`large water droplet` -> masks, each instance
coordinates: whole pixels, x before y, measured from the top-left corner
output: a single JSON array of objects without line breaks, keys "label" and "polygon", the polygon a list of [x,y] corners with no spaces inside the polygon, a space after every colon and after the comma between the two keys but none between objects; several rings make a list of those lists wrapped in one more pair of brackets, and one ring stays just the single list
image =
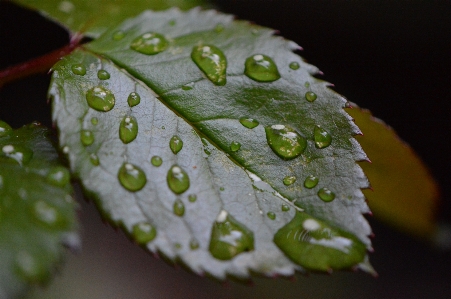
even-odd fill
[{"label": "large water droplet", "polygon": [[190,185],[190,181],[188,175],[180,166],[176,165],[173,165],[169,170],[167,174],[167,182],[169,187],[174,193],[179,194],[180,194],[184,192],[188,189]]},{"label": "large water droplet", "polygon": [[86,99],[89,106],[94,109],[98,111],[105,112],[109,111],[114,108],[115,103],[115,99],[114,95],[109,89],[99,86],[91,88],[87,91],[86,95]]},{"label": "large water droplet", "polygon": [[189,202],[195,202],[197,200],[197,196],[194,194],[190,194],[188,197]]},{"label": "large water droplet", "polygon": [[327,188],[321,188],[318,192],[318,197],[319,195],[320,199],[326,202],[330,202],[334,200],[335,198],[335,193],[331,191]]},{"label": "large water droplet", "polygon": [[267,213],[267,217],[272,220],[275,220],[276,216],[276,214],[274,212],[270,211],[268,212]]},{"label": "large water droplet", "polygon": [[216,85],[222,86],[226,84],[226,77],[227,61],[225,56],[223,52],[218,48],[212,45],[204,45],[200,46],[195,46],[192,51],[191,57],[200,70],[206,75],[208,79]]},{"label": "large water droplet", "polygon": [[327,147],[331,144],[332,138],[330,134],[324,129],[319,126],[316,126],[314,130],[314,135],[315,145],[316,147],[321,149]]},{"label": "large water droplet", "polygon": [[[317,97],[316,93],[312,92],[313,91],[309,91],[307,92],[306,92],[305,96],[306,100],[310,102],[314,102],[317,98]],[[310,84],[307,85],[310,86]]]},{"label": "large water droplet", "polygon": [[100,162],[98,156],[95,154],[93,152],[90,156],[90,161],[92,165],[96,166],[100,165]]},{"label": "large water droplet", "polygon": [[309,189],[311,189],[318,185],[319,180],[320,179],[312,175],[308,175],[310,176],[307,176],[304,182],[304,186]]},{"label": "large water droplet", "polygon": [[127,102],[128,100],[128,105],[131,107],[138,105],[140,103],[140,99],[141,99],[139,94],[135,92],[131,92],[128,97]]},{"label": "large water droplet", "polygon": [[158,167],[162,165],[163,161],[161,157],[157,156],[153,156],[151,159],[151,164],[156,167]]},{"label": "large water droplet", "polygon": [[12,159],[16,161],[19,165],[23,165],[26,164],[32,159],[33,155],[33,151],[30,149],[26,147],[14,145],[6,145],[2,147],[2,151],[0,154]]},{"label": "large water droplet", "polygon": [[267,141],[272,150],[280,157],[286,160],[293,159],[297,157],[304,152],[307,146],[307,140],[301,136],[293,129],[287,126],[281,125],[273,125],[265,127]]},{"label": "large water droplet", "polygon": [[71,67],[72,72],[77,75],[84,76],[86,73],[86,67],[82,64],[73,64]]},{"label": "large water droplet", "polygon": [[245,127],[249,129],[252,129],[258,126],[259,124],[260,123],[256,120],[251,118],[246,118],[244,117],[239,119],[240,123]]},{"label": "large water droplet", "polygon": [[138,123],[135,117],[131,116],[125,116],[122,120],[119,127],[119,136],[122,141],[122,142],[126,144],[131,142],[137,137],[138,131]]},{"label": "large water droplet", "polygon": [[230,150],[233,152],[234,152],[238,151],[241,147],[241,144],[238,142],[235,141],[231,142],[230,146]]},{"label": "large water droplet", "polygon": [[292,184],[296,181],[296,177],[294,176],[286,176],[283,180],[283,184],[287,186],[291,185]]},{"label": "large water droplet", "polygon": [[298,70],[300,67],[300,66],[298,62],[291,62],[289,65],[290,69],[294,70]]},{"label": "large water droplet", "polygon": [[151,241],[155,239],[157,232],[154,226],[147,222],[143,221],[143,222],[138,223],[133,226],[132,231],[133,238],[138,244],[143,245],[144,245]]},{"label": "large water droplet", "polygon": [[244,70],[245,75],[252,79],[256,81],[263,82],[270,82],[278,80],[280,76],[278,69],[274,61],[269,57],[265,55],[260,54],[256,54],[246,59],[245,64],[245,72]]},{"label": "large water droplet", "polygon": [[337,228],[332,227],[321,221],[311,218],[308,214],[302,213],[296,213],[295,217],[275,234],[274,238],[274,242],[285,254],[289,259],[307,269],[314,270],[327,271],[333,269],[347,269],[363,261],[366,254],[366,247],[351,234]]},{"label": "large water droplet", "polygon": [[152,32],[148,32],[138,37],[132,41],[130,48],[140,53],[148,55],[153,55],[159,53],[163,51],[167,48],[169,43],[166,38],[162,35],[157,33]]},{"label": "large water droplet", "polygon": [[110,73],[105,70],[99,70],[97,73],[97,75],[98,79],[103,80],[111,79],[110,78]]},{"label": "large water droplet", "polygon": [[80,133],[80,139],[82,143],[84,146],[88,146],[94,143],[95,139],[93,134],[91,131],[87,130],[82,130]]},{"label": "large water droplet", "polygon": [[146,176],[143,170],[137,166],[129,163],[124,163],[120,168],[118,172],[118,178],[122,186],[128,190],[133,192],[141,190],[145,185],[147,181]]},{"label": "large water droplet", "polygon": [[213,224],[209,248],[212,256],[220,260],[229,260],[241,253],[250,251],[254,249],[254,239],[253,232],[251,231],[235,219],[226,211],[222,210],[219,214],[214,224]]},{"label": "large water droplet", "polygon": [[123,39],[125,36],[126,35],[124,31],[120,30],[119,30],[115,32],[114,32],[112,37],[114,41],[115,40],[118,41]]},{"label": "large water droplet", "polygon": [[10,126],[5,122],[0,120],[0,137],[3,137],[9,135],[9,134],[12,130],[11,126]]},{"label": "large water droplet", "polygon": [[183,147],[183,142],[178,136],[174,135],[170,140],[169,144],[171,151],[175,154],[177,154]]},{"label": "large water droplet", "polygon": [[69,183],[70,179],[70,174],[67,168],[60,166],[54,166],[48,173],[46,177],[47,182],[51,184],[56,186],[63,187]]},{"label": "large water droplet", "polygon": [[185,211],[185,207],[183,202],[180,199],[176,199],[173,205],[173,211],[175,215],[180,216],[180,217],[184,215]]}]

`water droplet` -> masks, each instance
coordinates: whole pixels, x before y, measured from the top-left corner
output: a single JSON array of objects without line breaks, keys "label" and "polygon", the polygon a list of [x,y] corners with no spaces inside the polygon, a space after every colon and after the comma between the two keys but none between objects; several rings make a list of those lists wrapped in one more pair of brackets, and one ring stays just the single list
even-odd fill
[{"label": "water droplet", "polygon": [[33,206],[33,215],[34,217],[38,222],[47,226],[54,227],[57,223],[61,224],[62,220],[61,216],[56,209],[44,201],[42,200],[38,200],[40,201],[35,202]]},{"label": "water droplet", "polygon": [[82,64],[73,64],[71,67],[72,72],[77,75],[84,76],[86,73],[86,67]]},{"label": "water droplet", "polygon": [[68,154],[70,152],[70,148],[68,146],[64,146],[62,149],[62,151],[64,154]]},{"label": "water droplet", "polygon": [[223,31],[225,27],[224,26],[224,25],[219,23],[219,24],[216,25],[215,30],[218,34],[219,33]]},{"label": "water droplet", "polygon": [[197,200],[197,196],[194,194],[190,194],[188,197],[189,202],[195,202]]},{"label": "water droplet", "polygon": [[99,86],[91,88],[87,91],[86,95],[86,99],[89,106],[94,109],[98,111],[105,112],[109,111],[114,107],[115,103],[115,99],[114,95],[109,89]]},{"label": "water droplet", "polygon": [[199,248],[199,243],[196,239],[192,239],[194,240],[191,240],[189,246],[190,244],[190,248],[191,250],[195,250]]},{"label": "water droplet", "polygon": [[271,219],[271,220],[275,220],[276,216],[277,215],[273,212],[269,211],[268,213],[267,211],[267,217]]},{"label": "water droplet", "polygon": [[335,198],[335,193],[326,188],[321,188],[318,192],[318,197],[319,195],[320,199],[326,202],[330,202],[334,200]]},{"label": "water droplet", "polygon": [[319,126],[316,126],[314,130],[314,135],[315,145],[316,147],[321,149],[327,147],[331,144],[332,138],[330,134],[324,129]]},{"label": "water droplet", "polygon": [[240,123],[245,127],[249,129],[252,129],[258,126],[259,124],[260,123],[256,120],[251,118],[246,118],[244,117],[239,119]]},{"label": "water droplet", "polygon": [[110,73],[105,70],[99,70],[97,73],[97,75],[98,79],[103,80],[111,79],[110,78]]},{"label": "water droplet", "polygon": [[122,40],[125,36],[126,35],[124,31],[120,30],[119,30],[115,32],[114,32],[112,36],[113,40],[117,41]]},{"label": "water droplet", "polygon": [[146,176],[143,170],[137,166],[129,163],[124,163],[120,168],[118,172],[118,178],[122,186],[128,190],[133,192],[141,190],[145,185],[147,181]]},{"label": "water droplet", "polygon": [[226,211],[222,210],[219,214],[213,225],[209,247],[211,254],[216,258],[220,260],[229,260],[241,253],[251,251],[254,249],[254,237],[252,232],[242,224],[235,219]]},{"label": "water droplet", "polygon": [[169,144],[171,151],[175,154],[177,154],[183,147],[183,142],[178,136],[174,135],[170,140]]},{"label": "water droplet", "polygon": [[93,125],[97,125],[98,123],[98,118],[97,117],[93,117],[91,118],[91,122]]},{"label": "water droplet", "polygon": [[119,136],[122,141],[122,142],[126,144],[131,142],[137,137],[138,131],[138,123],[135,117],[131,116],[125,116],[122,120],[119,127]]},{"label": "water droplet", "polygon": [[100,165],[100,162],[98,156],[95,154],[93,152],[90,156],[90,161],[92,165],[96,166]]},{"label": "water droplet", "polygon": [[184,204],[180,199],[176,199],[175,203],[174,201],[173,210],[174,214],[181,217],[182,216],[183,216],[185,212],[185,208]]},{"label": "water droplet", "polygon": [[45,270],[33,256],[27,252],[22,250],[16,256],[14,262],[14,266],[16,273],[28,282],[42,282],[45,280],[46,276]]},{"label": "water droplet", "polygon": [[92,132],[88,130],[82,130],[80,133],[80,139],[82,143],[84,146],[88,146],[92,144],[95,140],[94,136]]},{"label": "water droplet", "polygon": [[218,188],[221,190],[219,191],[224,191],[226,189],[223,187]]},{"label": "water droplet", "polygon": [[256,81],[263,82],[270,82],[278,80],[280,76],[278,69],[274,61],[269,57],[265,55],[260,54],[256,54],[246,59],[245,64],[245,72],[244,70],[245,75],[252,79]]},{"label": "water droplet", "polygon": [[304,186],[309,189],[311,189],[318,185],[319,180],[320,179],[312,175],[310,175],[305,179],[304,184]]},{"label": "water droplet", "polygon": [[140,53],[148,55],[153,55],[159,53],[163,51],[167,48],[169,43],[166,38],[162,35],[157,33],[152,32],[148,32],[138,37],[132,41],[130,48]]},{"label": "water droplet", "polygon": [[156,167],[158,167],[162,165],[163,161],[161,157],[159,156],[153,156],[151,159],[151,164]]},{"label": "water droplet", "polygon": [[138,244],[143,245],[144,245],[151,241],[155,239],[157,232],[154,226],[147,222],[143,221],[143,222],[138,223],[133,226],[132,231],[133,238]]},{"label": "water droplet", "polygon": [[321,221],[311,218],[311,216],[305,213],[296,213],[295,217],[275,234],[274,238],[274,242],[285,254],[289,259],[307,269],[313,270],[326,271],[333,269],[347,269],[363,261],[366,254],[366,246],[351,234],[340,229],[331,226]]},{"label": "water droplet", "polygon": [[167,174],[167,182],[169,187],[174,193],[179,194],[183,193],[184,192],[188,189],[190,185],[190,181],[188,175],[182,168],[177,165],[173,165],[169,170]]},{"label": "water droplet", "polygon": [[300,66],[298,62],[291,62],[289,65],[290,69],[294,70],[298,70],[300,67]]},{"label": "water droplet", "polygon": [[289,211],[290,209],[290,207],[286,204],[282,204],[281,209],[283,212]]},{"label": "water droplet", "polygon": [[33,156],[33,151],[30,149],[26,147],[14,145],[3,145],[1,155],[3,155],[16,161],[19,165],[23,165],[29,163]]},{"label": "water droplet", "polygon": [[286,176],[283,180],[283,184],[287,186],[291,185],[296,181],[296,177],[294,176]]},{"label": "water droplet", "polygon": [[46,177],[47,182],[51,184],[56,186],[63,187],[69,183],[70,179],[70,175],[69,171],[65,167],[59,166],[54,166],[48,173]]},{"label": "water droplet", "polygon": [[212,45],[203,45],[201,46],[195,46],[192,51],[191,57],[200,70],[206,75],[208,79],[216,85],[222,86],[226,84],[226,78],[227,60],[223,52],[218,48]]},{"label": "water droplet", "polygon": [[167,23],[171,26],[172,26],[176,25],[176,20],[171,20]]},{"label": "water droplet", "polygon": [[12,130],[11,126],[10,126],[5,122],[0,120],[0,137],[3,137],[9,135],[9,134]]},{"label": "water droplet", "polygon": [[317,97],[316,93],[312,92],[313,91],[309,91],[305,93],[305,99],[310,102],[314,102],[317,98]]},{"label": "water droplet", "polygon": [[128,105],[131,107],[138,105],[140,102],[140,96],[139,94],[135,92],[131,92],[128,97],[127,102],[128,100]]},{"label": "water droplet", "polygon": [[186,90],[192,90],[193,88],[193,86],[189,85],[183,85],[182,88],[182,90],[188,91]]},{"label": "water droplet", "polygon": [[183,246],[179,243],[175,243],[174,245],[175,249],[180,250],[182,247]]},{"label": "water droplet", "polygon": [[297,157],[304,152],[307,146],[307,140],[301,136],[293,129],[287,126],[281,125],[273,125],[265,127],[267,141],[272,150],[280,157],[286,160],[293,159]]},{"label": "water droplet", "polygon": [[236,152],[237,151],[241,148],[241,144],[239,142],[233,141],[232,143],[231,141],[230,149],[232,152]]},{"label": "water droplet", "polygon": [[304,86],[307,88],[309,88],[310,87],[310,83],[309,82],[305,82]]}]

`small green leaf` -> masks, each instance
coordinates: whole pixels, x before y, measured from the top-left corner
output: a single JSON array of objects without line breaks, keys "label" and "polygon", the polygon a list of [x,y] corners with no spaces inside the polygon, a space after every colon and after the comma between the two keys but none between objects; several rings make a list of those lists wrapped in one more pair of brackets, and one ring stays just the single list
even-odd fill
[{"label": "small green leaf", "polygon": [[[10,130],[0,137],[0,284],[0,298],[11,298],[25,294],[30,284],[47,282],[61,260],[63,253],[63,245],[74,247],[79,246],[75,209],[76,205],[71,196],[72,190],[68,169],[60,165],[57,154],[48,138],[49,131],[37,124],[32,124],[16,130]],[[21,158],[25,153],[29,158]]]}]

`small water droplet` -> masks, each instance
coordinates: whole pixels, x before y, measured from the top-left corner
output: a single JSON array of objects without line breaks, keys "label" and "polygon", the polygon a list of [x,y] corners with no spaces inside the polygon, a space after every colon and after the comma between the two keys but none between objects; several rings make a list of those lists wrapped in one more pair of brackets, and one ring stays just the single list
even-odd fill
[{"label": "small water droplet", "polygon": [[215,30],[218,34],[219,33],[223,31],[225,27],[224,26],[224,25],[220,23],[216,25]]},{"label": "small water droplet", "polygon": [[189,202],[195,202],[197,200],[197,196],[194,194],[190,194],[188,197]]},{"label": "small water droplet", "polygon": [[308,175],[304,182],[304,186],[309,189],[311,189],[318,185],[319,180],[320,179],[312,175]]},{"label": "small water droplet", "polygon": [[167,182],[169,187],[174,193],[179,194],[180,194],[184,192],[188,189],[190,185],[190,181],[188,175],[181,167],[177,165],[173,165],[169,170],[167,174]]},{"label": "small water droplet", "polygon": [[189,91],[187,90],[192,90],[193,88],[193,86],[191,85],[183,85],[182,88],[182,90]]},{"label": "small water droplet", "polygon": [[9,135],[9,134],[12,130],[12,127],[10,126],[5,122],[0,120],[0,137],[3,137]]},{"label": "small water droplet", "polygon": [[54,226],[59,222],[61,222],[61,217],[56,209],[44,201],[42,200],[38,200],[40,201],[35,202],[33,206],[33,215],[38,222],[47,226]]},{"label": "small water droplet", "polygon": [[33,156],[33,151],[30,149],[26,147],[15,145],[5,145],[2,147],[2,151],[0,154],[5,156],[16,161],[19,165],[23,165],[29,163]]},{"label": "small water droplet", "polygon": [[331,143],[332,139],[332,136],[324,129],[319,126],[316,126],[314,129],[314,134],[315,146],[320,149],[328,147]]},{"label": "small water droplet", "polygon": [[290,209],[290,207],[286,204],[282,204],[281,209],[283,212],[289,211]]},{"label": "small water droplet", "polygon": [[86,73],[86,67],[82,64],[73,64],[71,67],[72,72],[77,75],[84,76]]},{"label": "small water droplet", "polygon": [[137,137],[138,133],[138,123],[135,117],[131,116],[124,116],[120,124],[119,129],[119,136],[122,142],[126,144],[131,142]]},{"label": "small water droplet", "polygon": [[249,129],[252,129],[258,126],[259,124],[260,123],[256,120],[251,118],[249,118],[244,117],[239,119],[240,123],[245,127]]},{"label": "small water droplet", "polygon": [[54,166],[48,173],[46,177],[47,182],[51,184],[56,186],[63,187],[69,183],[70,179],[70,175],[69,171],[65,167],[59,166]]},{"label": "small water droplet", "polygon": [[270,57],[261,54],[257,54],[247,58],[245,62],[245,75],[252,79],[256,81],[263,82],[272,82],[278,80],[280,76],[278,69],[274,61]]},{"label": "small water droplet", "polygon": [[200,70],[206,75],[208,79],[216,85],[221,86],[226,85],[226,78],[227,60],[223,52],[218,48],[212,45],[202,45],[194,47],[191,53],[191,57]]},{"label": "small water droplet", "polygon": [[115,99],[114,95],[109,89],[99,86],[91,88],[87,91],[86,95],[86,99],[89,106],[94,109],[98,111],[105,112],[109,111],[114,108],[115,103]]},{"label": "small water droplet", "polygon": [[300,66],[298,62],[291,62],[289,65],[290,69],[294,70],[298,70],[300,67]]},{"label": "small water droplet", "polygon": [[139,94],[135,92],[131,92],[128,97],[127,101],[129,106],[132,107],[133,107],[139,104],[141,99]]},{"label": "small water droplet", "polygon": [[138,37],[132,41],[130,48],[140,53],[147,55],[152,55],[157,54],[163,51],[167,48],[169,43],[166,38],[162,35],[157,33],[152,32],[148,32]]},{"label": "small water droplet", "polygon": [[335,193],[326,188],[321,188],[318,192],[318,197],[319,195],[320,199],[326,202],[330,202],[334,200],[335,198]]},{"label": "small water droplet", "polygon": [[229,260],[241,253],[254,250],[254,233],[222,209],[213,225],[209,247],[211,254],[216,258],[220,260]]},{"label": "small water droplet", "polygon": [[133,238],[138,244],[143,245],[144,245],[151,241],[155,239],[157,232],[154,226],[147,222],[143,221],[143,222],[138,223],[133,226],[132,231]]},{"label": "small water droplet", "polygon": [[296,177],[294,176],[286,176],[283,180],[283,184],[287,186],[291,185],[296,181]]},{"label": "small water droplet", "polygon": [[198,241],[196,239],[192,239],[190,242],[190,248],[191,250],[195,250],[199,248],[199,246],[200,246]]},{"label": "small water droplet", "polygon": [[88,146],[94,143],[95,139],[93,134],[91,131],[87,130],[82,130],[80,133],[80,139],[82,143],[84,146]]},{"label": "small water droplet", "polygon": [[345,108],[352,108],[352,106],[350,102],[348,100],[345,104]]},{"label": "small water droplet", "polygon": [[91,122],[93,125],[97,125],[98,123],[98,118],[97,117],[93,117],[91,118]]},{"label": "small water droplet", "polygon": [[117,41],[122,40],[125,36],[126,35],[124,31],[120,30],[119,30],[115,32],[114,32],[112,36],[113,40]]},{"label": "small water droplet", "polygon": [[100,162],[98,156],[95,154],[93,152],[90,156],[90,161],[92,165],[96,166],[100,165]]},{"label": "small water droplet", "polygon": [[182,247],[183,246],[179,243],[175,243],[174,245],[175,249],[180,250]]},{"label": "small water droplet", "polygon": [[267,217],[272,220],[275,220],[276,216],[277,215],[273,212],[269,211],[268,213],[267,211]]},{"label": "small water droplet", "polygon": [[259,31],[256,29],[252,29],[251,33],[254,35],[258,35]]},{"label": "small water droplet", "polygon": [[169,144],[171,151],[175,154],[177,154],[183,147],[183,142],[178,136],[174,135],[170,140]]},{"label": "small water droplet", "polygon": [[267,141],[272,150],[280,157],[286,160],[293,159],[297,157],[304,152],[307,146],[307,140],[301,136],[293,129],[287,126],[281,125],[273,125],[265,127]]},{"label": "small water droplet", "polygon": [[103,80],[105,80],[110,79],[110,75],[107,71],[102,69],[97,72],[97,75],[98,79]]},{"label": "small water droplet", "polygon": [[118,172],[118,178],[122,186],[128,190],[133,192],[141,190],[145,185],[147,181],[146,176],[143,170],[137,166],[129,163],[124,163],[120,168]]},{"label": "small water droplet", "polygon": [[62,151],[64,154],[68,154],[70,152],[70,148],[68,146],[64,146],[62,149]]},{"label": "small water droplet", "polygon": [[309,91],[305,93],[305,99],[310,102],[314,102],[317,98],[317,97],[316,93],[312,92],[313,91]]},{"label": "small water droplet", "polygon": [[174,201],[173,210],[174,214],[181,217],[183,216],[185,212],[185,208],[184,204],[180,199],[176,199],[175,203]]},{"label": "small water droplet", "polygon": [[221,190],[219,191],[224,191],[226,189],[223,187],[218,188]]},{"label": "small water droplet", "polygon": [[163,161],[161,157],[159,156],[153,156],[151,159],[151,164],[156,167],[158,167],[162,165]]},{"label": "small water droplet", "polygon": [[305,82],[304,86],[307,88],[309,88],[310,87],[310,83],[309,82]]},{"label": "small water droplet", "polygon": [[176,25],[176,20],[171,20],[167,23],[171,26],[172,26]]},{"label": "small water droplet", "polygon": [[233,153],[234,152],[238,151],[241,147],[241,144],[239,142],[233,141],[230,146],[230,149]]},{"label": "small water droplet", "polygon": [[45,270],[39,263],[31,254],[26,251],[22,250],[16,256],[14,262],[14,267],[17,274],[28,282],[32,283],[41,282],[46,278]]}]

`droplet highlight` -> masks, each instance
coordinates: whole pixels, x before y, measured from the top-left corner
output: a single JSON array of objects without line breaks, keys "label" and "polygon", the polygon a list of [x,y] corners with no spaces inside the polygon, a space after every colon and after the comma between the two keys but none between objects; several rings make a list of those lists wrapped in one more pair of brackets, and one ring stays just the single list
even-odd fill
[{"label": "droplet highlight", "polygon": [[39,263],[32,255],[25,251],[20,251],[16,256],[14,260],[14,264],[15,272],[21,277],[28,282],[32,283],[41,282],[46,278],[45,270]]},{"label": "droplet highlight", "polygon": [[320,199],[326,202],[330,202],[334,200],[335,198],[335,193],[331,191],[327,188],[321,188],[317,193]]},{"label": "droplet highlight", "polygon": [[84,76],[86,73],[86,67],[82,64],[73,64],[71,67],[72,72],[77,75],[82,76]]},{"label": "droplet highlight", "polygon": [[298,62],[291,62],[289,65],[290,69],[294,70],[298,70],[300,67],[300,66]]},{"label": "droplet highlight", "polygon": [[286,212],[290,210],[290,207],[286,204],[282,204],[281,209],[281,211]]},{"label": "droplet highlight", "polygon": [[138,223],[133,226],[132,231],[133,239],[140,245],[144,245],[151,241],[155,239],[157,232],[156,228],[149,223],[144,221]]},{"label": "droplet highlight", "polygon": [[91,88],[87,91],[86,95],[86,99],[89,106],[94,109],[98,111],[105,112],[109,111],[114,108],[115,102],[115,96],[109,89],[99,86]]},{"label": "droplet highlight", "polygon": [[33,156],[33,151],[30,149],[26,147],[15,145],[4,145],[0,154],[0,155],[5,156],[17,162],[21,166],[26,164],[29,163]]},{"label": "droplet highlight", "polygon": [[254,80],[260,82],[272,82],[278,80],[280,76],[277,66],[273,60],[269,57],[265,55],[261,54],[256,54],[246,59],[245,64],[245,72],[244,70],[245,75]]},{"label": "droplet highlight", "polygon": [[239,119],[240,123],[245,127],[249,129],[252,129],[258,126],[259,124],[260,123],[256,120],[251,118],[249,118],[244,117]]},{"label": "droplet highlight", "polygon": [[201,46],[195,46],[191,53],[191,58],[199,68],[207,77],[210,81],[216,85],[221,86],[226,85],[226,78],[227,60],[223,52],[218,48],[212,45],[203,45]]},{"label": "droplet highlight", "polygon": [[296,177],[294,176],[286,176],[283,180],[283,184],[287,186],[291,185],[296,181]]},{"label": "droplet highlight", "polygon": [[[305,99],[310,102],[314,102],[317,98],[317,97],[316,93],[312,92],[313,91],[309,91],[305,93]],[[306,88],[307,87],[311,85],[307,82],[306,84]],[[308,83],[308,86],[307,85]]]},{"label": "droplet highlight", "polygon": [[93,153],[93,154],[90,155],[90,160],[91,164],[95,166],[99,166],[100,164],[100,163],[99,159],[97,155]]},{"label": "droplet highlight", "polygon": [[39,200],[34,203],[33,208],[33,215],[34,217],[38,222],[39,223],[48,227],[57,227],[55,226],[61,227],[64,223],[63,219],[59,213],[55,208],[44,201],[43,200]]},{"label": "droplet highlight", "polygon": [[50,170],[46,176],[46,181],[51,184],[55,186],[62,187],[66,186],[69,183],[70,179],[70,175],[69,171],[65,167],[59,166],[55,166]]},{"label": "droplet highlight", "polygon": [[190,185],[190,181],[188,175],[180,166],[176,165],[173,165],[169,170],[167,174],[167,179],[168,187],[176,194],[180,194],[184,192],[188,189]]},{"label": "droplet highlight", "polygon": [[138,37],[132,41],[130,48],[140,53],[147,55],[154,55],[159,53],[163,51],[168,47],[169,43],[167,39],[163,35],[156,33],[152,32],[148,32]]},{"label": "droplet highlight", "polygon": [[173,210],[174,214],[180,217],[182,217],[184,215],[185,211],[185,206],[183,202],[179,199],[178,199],[174,202],[173,206]]},{"label": "droplet highlight", "polygon": [[270,147],[277,155],[283,159],[288,160],[293,159],[297,157],[304,152],[307,146],[307,140],[301,136],[293,129],[287,126],[283,125],[273,125],[265,127],[267,141]]},{"label": "droplet highlight", "polygon": [[129,106],[132,107],[133,107],[139,104],[141,99],[139,94],[135,92],[131,92],[128,97],[127,101]]},{"label": "droplet highlight", "polygon": [[136,139],[136,138],[138,134],[138,123],[135,117],[133,116],[124,116],[122,120],[119,127],[119,136],[122,142],[125,144],[129,143]]},{"label": "droplet highlight", "polygon": [[162,165],[163,161],[161,157],[159,156],[153,156],[151,159],[151,164],[156,167],[158,167]]},{"label": "droplet highlight", "polygon": [[118,172],[118,177],[119,181],[124,188],[130,191],[135,192],[141,190],[145,185],[147,181],[146,175],[142,169],[137,166],[130,163],[124,163],[120,168]]},{"label": "droplet highlight", "polygon": [[319,182],[319,178],[312,175],[308,175],[310,176],[307,176],[304,182],[304,186],[309,189],[311,189],[317,186],[318,182]]},{"label": "droplet highlight", "polygon": [[233,152],[234,152],[238,151],[241,147],[241,144],[238,142],[235,141],[231,142],[230,146],[230,150]]},{"label": "droplet highlight", "polygon": [[175,154],[177,154],[183,147],[183,142],[178,136],[174,135],[170,140],[169,144],[171,151]]},{"label": "droplet highlight", "polygon": [[315,146],[320,149],[328,147],[331,144],[332,140],[332,136],[324,129],[319,126],[316,126],[314,129],[314,136]]},{"label": "droplet highlight", "polygon": [[94,135],[92,132],[93,131],[86,130],[82,130],[80,133],[80,139],[81,143],[85,146],[88,146],[94,143],[95,140]]},{"label": "droplet highlight", "polygon": [[97,73],[97,75],[98,79],[102,80],[106,80],[110,79],[110,73],[105,70],[99,70]]}]

